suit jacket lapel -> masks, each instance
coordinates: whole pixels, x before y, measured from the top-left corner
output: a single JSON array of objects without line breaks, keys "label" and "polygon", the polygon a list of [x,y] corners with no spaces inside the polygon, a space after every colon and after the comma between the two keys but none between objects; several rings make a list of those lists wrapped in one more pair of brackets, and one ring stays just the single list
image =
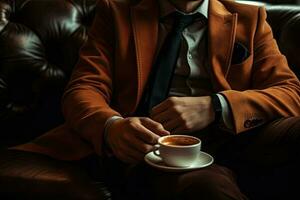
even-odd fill
[{"label": "suit jacket lapel", "polygon": [[142,92],[146,84],[149,74],[151,70],[156,49],[157,46],[158,28],[159,9],[158,4],[156,0],[142,0],[140,3],[132,7],[131,8],[131,14],[134,38],[137,63],[137,71],[138,87],[135,109],[142,95]]},{"label": "suit jacket lapel", "polygon": [[237,14],[228,12],[222,3],[216,0],[210,0],[209,10],[208,33],[208,43],[209,61],[211,66],[212,72],[213,83],[215,91],[220,91],[226,89],[230,89],[230,87],[226,80],[230,65],[231,61],[231,56],[234,44],[236,31],[237,19]]}]

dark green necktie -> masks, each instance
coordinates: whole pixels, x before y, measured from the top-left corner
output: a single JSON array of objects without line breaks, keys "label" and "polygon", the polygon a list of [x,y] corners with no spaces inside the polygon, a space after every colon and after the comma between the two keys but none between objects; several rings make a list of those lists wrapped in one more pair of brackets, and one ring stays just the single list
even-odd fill
[{"label": "dark green necktie", "polygon": [[166,37],[157,57],[157,59],[154,65],[154,68],[148,82],[148,87],[145,92],[144,97],[141,102],[138,109],[138,114],[144,115],[148,115],[151,109],[156,105],[160,103],[167,98],[170,87],[171,80],[173,75],[179,53],[182,36],[182,32],[186,27],[194,22],[196,18],[199,18],[199,14],[188,15],[184,15],[179,13],[174,13],[174,23],[170,32]]}]

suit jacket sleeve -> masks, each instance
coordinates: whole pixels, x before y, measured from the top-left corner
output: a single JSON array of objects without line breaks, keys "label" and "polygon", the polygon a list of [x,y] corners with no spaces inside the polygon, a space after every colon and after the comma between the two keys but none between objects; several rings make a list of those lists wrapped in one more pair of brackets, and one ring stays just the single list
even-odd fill
[{"label": "suit jacket sleeve", "polygon": [[226,98],[232,111],[233,121],[235,128],[235,132],[239,133],[247,130],[279,117],[296,116],[300,114],[300,86],[299,81],[295,75],[290,69],[284,56],[280,52],[274,38],[270,27],[266,21],[266,13],[264,8],[260,8],[258,16],[256,33],[253,40],[254,46],[254,58],[251,77],[252,77],[252,84],[249,90],[242,91],[230,90],[221,92]]},{"label": "suit jacket sleeve", "polygon": [[112,116],[121,115],[109,106],[112,93],[113,84],[112,79],[112,72],[114,45],[114,33],[113,22],[109,6],[109,1],[103,0],[97,3],[95,19],[91,28],[88,39],[80,51],[80,57],[71,77],[71,79],[66,89],[62,100],[63,112],[68,126],[94,147],[96,153],[102,154],[103,131],[106,120]]}]

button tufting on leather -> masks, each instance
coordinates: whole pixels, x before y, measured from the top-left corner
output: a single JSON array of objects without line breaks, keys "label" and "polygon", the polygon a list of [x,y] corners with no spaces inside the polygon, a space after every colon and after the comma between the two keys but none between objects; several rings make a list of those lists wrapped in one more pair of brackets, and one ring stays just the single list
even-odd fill
[{"label": "button tufting on leather", "polygon": [[79,53],[79,49],[87,39],[87,28],[91,25],[95,12],[96,0],[42,0],[0,0],[0,92],[1,96],[0,101],[0,126],[5,130],[9,130],[9,133],[2,133],[7,137],[12,137],[12,140],[30,138],[42,133],[63,122],[63,117],[61,111],[61,99],[64,88],[78,59]]}]

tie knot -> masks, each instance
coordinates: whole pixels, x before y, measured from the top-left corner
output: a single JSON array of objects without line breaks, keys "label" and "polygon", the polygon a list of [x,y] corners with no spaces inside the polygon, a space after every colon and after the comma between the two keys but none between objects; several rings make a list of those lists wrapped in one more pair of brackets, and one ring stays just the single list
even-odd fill
[{"label": "tie knot", "polygon": [[179,13],[177,13],[175,14],[174,29],[179,32],[182,32],[184,29],[185,28],[191,24],[195,21],[195,19],[199,18],[199,14],[186,15]]}]

